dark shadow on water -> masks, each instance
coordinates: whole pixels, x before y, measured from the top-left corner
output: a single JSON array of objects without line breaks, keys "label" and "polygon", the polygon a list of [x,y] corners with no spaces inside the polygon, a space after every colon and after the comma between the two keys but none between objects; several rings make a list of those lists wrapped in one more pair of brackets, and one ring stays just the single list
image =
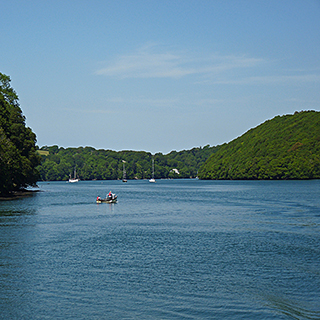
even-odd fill
[{"label": "dark shadow on water", "polygon": [[267,305],[278,312],[287,316],[288,316],[293,319],[311,319],[313,320],[320,319],[320,310],[311,310],[306,307],[307,306],[302,306],[296,301],[285,299],[282,297],[272,295],[271,297],[270,295],[266,297],[268,302]]},{"label": "dark shadow on water", "polygon": [[37,212],[33,209],[26,210],[24,209],[20,210],[12,209],[7,209],[1,210],[0,208],[0,218],[5,217],[17,217],[29,215],[33,215]]},{"label": "dark shadow on water", "polygon": [[32,197],[37,194],[41,190],[22,190],[24,191],[19,191],[13,192],[7,195],[0,196],[0,201],[8,201],[17,200],[23,198]]}]

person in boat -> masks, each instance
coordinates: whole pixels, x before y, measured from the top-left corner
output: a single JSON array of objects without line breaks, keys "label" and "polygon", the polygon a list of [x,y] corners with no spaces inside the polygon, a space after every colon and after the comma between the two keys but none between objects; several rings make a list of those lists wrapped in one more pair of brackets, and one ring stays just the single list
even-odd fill
[{"label": "person in boat", "polygon": [[100,201],[101,200],[100,196],[97,196],[97,201]]}]

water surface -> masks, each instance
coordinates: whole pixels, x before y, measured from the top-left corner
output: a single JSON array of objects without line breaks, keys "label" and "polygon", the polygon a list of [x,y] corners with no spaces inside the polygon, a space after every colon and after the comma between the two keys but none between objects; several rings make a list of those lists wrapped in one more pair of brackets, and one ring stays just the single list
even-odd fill
[{"label": "water surface", "polygon": [[[146,181],[108,181],[80,182],[73,184],[62,182],[39,183],[40,192],[29,198],[0,202],[0,319],[7,319],[320,319],[320,181],[211,181],[189,180],[158,180],[154,185]],[[118,204],[96,204],[95,199],[98,195],[103,197],[111,190],[118,195]]]}]

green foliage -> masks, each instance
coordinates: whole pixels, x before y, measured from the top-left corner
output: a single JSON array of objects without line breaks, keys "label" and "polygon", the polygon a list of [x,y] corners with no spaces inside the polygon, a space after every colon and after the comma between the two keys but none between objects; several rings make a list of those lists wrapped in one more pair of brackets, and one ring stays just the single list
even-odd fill
[{"label": "green foliage", "polygon": [[240,137],[227,144],[220,146],[219,150],[208,159],[199,171],[199,179],[320,179],[320,112],[312,111],[304,111],[302,112],[297,112],[293,115],[278,116],[250,130]]},{"label": "green foliage", "polygon": [[[60,180],[64,181],[69,179],[69,175],[73,173],[75,166],[77,173],[81,180],[110,180],[121,179],[123,175],[123,160],[125,161],[126,179],[150,179],[152,175],[152,154],[147,152],[139,151],[122,151],[118,152],[109,150],[97,150],[91,147],[67,148],[60,148],[57,146],[44,146],[39,151],[42,158],[42,163],[38,168],[40,174],[41,180],[47,181],[54,180]],[[197,172],[200,167],[205,161],[217,148],[207,146],[203,148],[195,148],[178,152],[174,151],[166,155],[160,153],[154,154],[155,168],[155,178],[188,178],[197,176]],[[179,169],[180,175],[171,172],[174,168]]]},{"label": "green foliage", "polygon": [[25,125],[25,119],[19,106],[18,97],[14,90],[10,86],[10,77],[0,73],[0,196],[26,187],[35,185],[39,176],[36,168],[39,164],[41,159],[36,152],[36,137],[32,130]]}]

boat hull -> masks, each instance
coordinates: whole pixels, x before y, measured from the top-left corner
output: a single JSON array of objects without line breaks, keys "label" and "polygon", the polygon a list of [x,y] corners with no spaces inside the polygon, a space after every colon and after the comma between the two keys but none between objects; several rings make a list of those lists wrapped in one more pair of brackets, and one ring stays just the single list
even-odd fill
[{"label": "boat hull", "polygon": [[116,203],[117,201],[117,199],[113,199],[109,200],[105,199],[100,199],[102,200],[96,200],[96,203],[100,204],[101,203]]},{"label": "boat hull", "polygon": [[79,181],[79,179],[69,179],[68,183],[69,182],[70,183],[74,183]]}]

